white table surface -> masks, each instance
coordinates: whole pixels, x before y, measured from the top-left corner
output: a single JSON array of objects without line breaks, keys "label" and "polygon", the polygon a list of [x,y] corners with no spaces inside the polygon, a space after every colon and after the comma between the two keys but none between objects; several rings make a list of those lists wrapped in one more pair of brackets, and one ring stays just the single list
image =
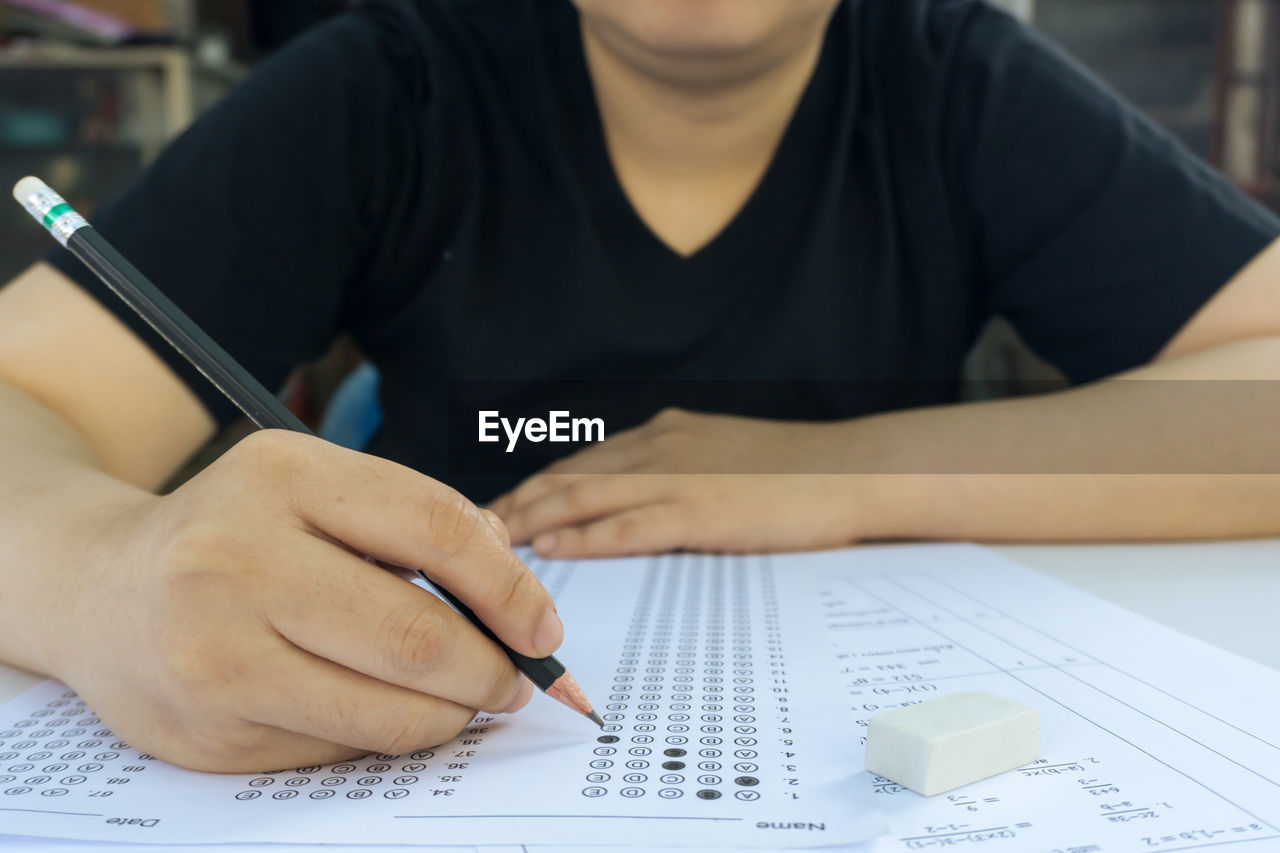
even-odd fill
[{"label": "white table surface", "polygon": [[[1280,539],[1182,544],[998,546],[991,548],[1019,563],[1239,655],[1280,670]],[[9,700],[43,679],[0,663],[0,702]]]}]

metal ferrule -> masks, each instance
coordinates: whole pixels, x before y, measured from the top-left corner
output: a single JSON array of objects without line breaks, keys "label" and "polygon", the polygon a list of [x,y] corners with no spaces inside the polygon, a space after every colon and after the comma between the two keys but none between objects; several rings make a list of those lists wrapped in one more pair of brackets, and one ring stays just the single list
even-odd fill
[{"label": "metal ferrule", "polygon": [[25,209],[38,221],[65,247],[69,239],[76,231],[88,226],[88,222],[69,205],[59,194],[48,188],[44,187],[25,196],[20,200]]}]

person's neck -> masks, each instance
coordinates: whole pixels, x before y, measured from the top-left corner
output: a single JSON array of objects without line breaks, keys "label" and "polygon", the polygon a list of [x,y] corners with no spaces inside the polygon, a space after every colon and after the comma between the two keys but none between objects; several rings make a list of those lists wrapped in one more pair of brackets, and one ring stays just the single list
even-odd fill
[{"label": "person's neck", "polygon": [[583,44],[614,169],[634,208],[654,233],[674,251],[687,256],[711,240],[735,216],[764,175],[815,68],[822,47],[822,32],[811,34],[804,43],[782,45],[775,55],[725,61],[718,66],[707,66],[691,60],[660,61],[629,55],[583,23]]}]

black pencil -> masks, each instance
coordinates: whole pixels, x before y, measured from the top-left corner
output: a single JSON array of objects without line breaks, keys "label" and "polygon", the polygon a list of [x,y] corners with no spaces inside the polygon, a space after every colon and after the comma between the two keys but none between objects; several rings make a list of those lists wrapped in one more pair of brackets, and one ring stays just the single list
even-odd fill
[{"label": "black pencil", "polygon": [[[258,426],[312,434],[311,430],[195,323],[67,204],[64,199],[36,177],[25,177],[14,186],[14,198],[59,241]],[[419,570],[417,574],[460,614],[505,652],[519,671],[529,678],[539,689],[603,727],[603,723],[572,676],[555,657],[533,658],[518,653],[503,644],[473,611]]]}]

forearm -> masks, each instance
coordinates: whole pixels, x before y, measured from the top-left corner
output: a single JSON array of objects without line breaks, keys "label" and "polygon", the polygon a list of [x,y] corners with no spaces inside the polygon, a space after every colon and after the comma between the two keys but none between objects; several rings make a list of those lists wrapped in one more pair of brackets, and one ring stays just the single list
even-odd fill
[{"label": "forearm", "polygon": [[64,619],[91,581],[85,577],[105,550],[111,548],[113,520],[151,496],[105,472],[88,443],[66,421],[23,392],[0,381],[0,501],[0,660],[39,672],[57,672],[53,649],[67,640],[54,635],[72,620]]},{"label": "forearm", "polygon": [[835,425],[843,451],[834,466],[864,475],[849,480],[865,510],[863,536],[1019,540],[1195,538],[1280,534],[1280,340],[1257,338],[1150,365],[1116,380],[1044,396],[894,413]]}]

